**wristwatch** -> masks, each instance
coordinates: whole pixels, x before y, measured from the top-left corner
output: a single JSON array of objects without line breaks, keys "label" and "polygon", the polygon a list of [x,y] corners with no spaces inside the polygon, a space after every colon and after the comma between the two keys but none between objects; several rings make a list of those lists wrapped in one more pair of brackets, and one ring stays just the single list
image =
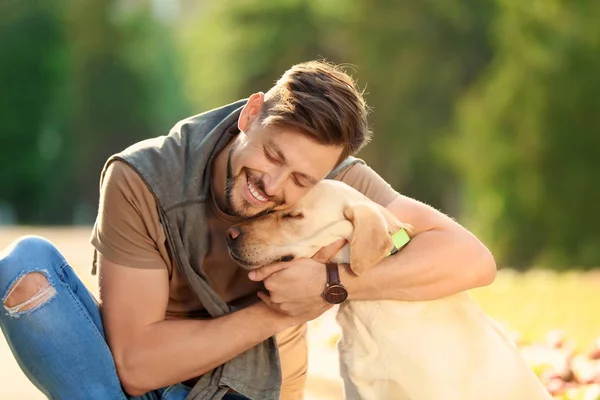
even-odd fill
[{"label": "wristwatch", "polygon": [[336,263],[326,263],[327,278],[327,282],[326,287],[322,295],[325,300],[326,301],[331,304],[339,304],[345,301],[348,297],[348,293],[346,289],[340,281],[338,266]]}]

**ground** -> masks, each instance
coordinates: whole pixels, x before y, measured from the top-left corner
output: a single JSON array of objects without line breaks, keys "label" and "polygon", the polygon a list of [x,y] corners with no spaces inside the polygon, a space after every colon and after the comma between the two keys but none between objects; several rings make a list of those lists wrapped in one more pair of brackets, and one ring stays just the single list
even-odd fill
[{"label": "ground", "polygon": [[[572,345],[575,352],[589,352],[600,332],[600,272],[559,274],[540,271],[526,274],[518,274],[502,269],[493,285],[472,291],[472,295],[490,315],[511,330],[536,369],[548,385],[560,385],[564,381],[557,378],[557,364],[571,363],[573,357],[564,356],[567,347]],[[335,342],[339,330],[333,320],[335,309],[309,324],[309,349],[310,365],[306,400],[330,400],[342,398],[341,383],[339,379]],[[30,234],[41,235],[51,240],[63,253],[87,286],[96,294],[97,288],[96,278],[90,274],[92,248],[88,241],[90,228],[53,228],[19,227],[15,228],[0,228],[0,251],[19,235]],[[0,399],[38,400],[44,398],[22,373],[13,357],[2,335],[0,335]],[[590,374],[588,381],[597,383],[586,386],[588,397],[576,397],[587,400],[600,400],[600,360],[591,368],[585,363],[569,369],[569,374]],[[566,343],[561,344],[560,332],[564,333]],[[566,397],[556,398],[575,399],[575,395]],[[598,390],[598,396],[592,394],[592,390]]]}]

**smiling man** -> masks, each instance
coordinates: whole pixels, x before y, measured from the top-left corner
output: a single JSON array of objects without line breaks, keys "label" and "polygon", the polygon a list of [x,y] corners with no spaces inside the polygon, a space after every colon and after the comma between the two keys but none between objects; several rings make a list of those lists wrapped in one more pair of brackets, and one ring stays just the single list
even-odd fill
[{"label": "smiling man", "polygon": [[[284,260],[249,273],[238,266],[228,253],[225,236],[231,226],[248,218],[291,207],[319,181],[326,178],[342,180],[386,207],[416,229],[410,246],[380,263],[358,278],[345,265],[338,268],[350,299],[431,299],[492,282],[495,272],[494,260],[485,246],[456,222],[424,204],[401,195],[359,159],[351,157],[370,141],[366,105],[353,80],[338,67],[322,62],[308,62],[291,67],[269,91],[183,120],[167,135],[143,141],[109,158],[102,173],[99,211],[91,239],[99,274],[100,302],[98,306],[55,247],[42,238],[24,237],[0,255],[0,288],[6,312],[0,318],[0,324],[22,369],[42,391],[52,398],[121,399],[302,399],[307,368],[306,323],[333,306],[322,297],[327,281],[324,264],[344,243],[333,243],[310,259]],[[269,295],[261,291],[263,284]]]}]

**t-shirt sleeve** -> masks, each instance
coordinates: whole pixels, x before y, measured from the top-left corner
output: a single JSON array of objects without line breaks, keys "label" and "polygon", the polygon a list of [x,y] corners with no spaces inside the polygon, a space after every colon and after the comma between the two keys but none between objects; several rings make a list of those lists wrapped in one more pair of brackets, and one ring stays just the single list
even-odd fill
[{"label": "t-shirt sleeve", "polygon": [[343,182],[351,186],[362,193],[373,201],[385,207],[386,207],[400,194],[376,172],[372,168],[365,164],[357,163],[343,171],[334,178]]},{"label": "t-shirt sleeve", "polygon": [[158,248],[157,243],[158,236],[157,227],[158,214],[155,200],[147,187],[137,173],[126,164],[115,160],[108,167],[105,173],[100,190],[100,197],[98,214],[92,232],[90,241],[101,256],[117,264],[135,268],[167,268]]}]

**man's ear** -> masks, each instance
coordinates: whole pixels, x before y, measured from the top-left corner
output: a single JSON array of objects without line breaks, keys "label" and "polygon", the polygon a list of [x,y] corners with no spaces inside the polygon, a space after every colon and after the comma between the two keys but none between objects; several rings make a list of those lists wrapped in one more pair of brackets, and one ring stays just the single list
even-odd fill
[{"label": "man's ear", "polygon": [[254,93],[249,97],[247,102],[243,108],[238,119],[238,129],[242,132],[247,133],[249,129],[253,122],[257,120],[260,116],[262,112],[264,104],[264,93],[258,92],[259,93]]},{"label": "man's ear", "polygon": [[376,264],[384,258],[393,246],[392,238],[389,234],[385,218],[379,210],[373,205],[365,202],[348,205],[344,211],[344,215],[353,225],[354,229],[350,244],[350,267],[356,275],[360,275],[368,268]]}]

